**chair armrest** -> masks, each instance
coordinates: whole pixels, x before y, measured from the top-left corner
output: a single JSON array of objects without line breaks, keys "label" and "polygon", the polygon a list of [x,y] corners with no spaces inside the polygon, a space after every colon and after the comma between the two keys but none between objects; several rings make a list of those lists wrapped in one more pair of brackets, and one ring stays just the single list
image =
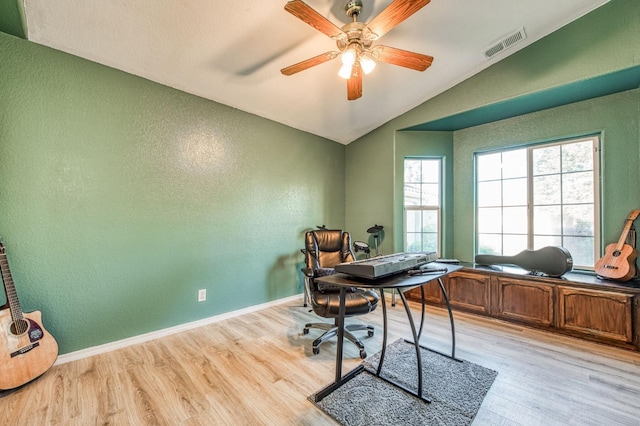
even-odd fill
[{"label": "chair armrest", "polygon": [[309,278],[313,278],[314,274],[313,270],[310,268],[302,268],[301,270],[305,276]]}]

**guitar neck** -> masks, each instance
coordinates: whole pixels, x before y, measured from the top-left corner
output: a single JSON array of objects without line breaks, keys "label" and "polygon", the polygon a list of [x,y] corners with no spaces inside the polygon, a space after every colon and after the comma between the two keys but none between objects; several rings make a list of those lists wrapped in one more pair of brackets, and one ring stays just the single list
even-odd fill
[{"label": "guitar neck", "polygon": [[628,235],[632,225],[635,220],[640,214],[640,210],[633,210],[629,215],[627,219],[622,233],[616,247],[617,250],[621,250],[626,242]]},{"label": "guitar neck", "polygon": [[10,309],[12,319],[14,323],[21,324],[23,319],[23,313],[21,309],[9,267],[8,261],[4,247],[0,243],[0,269],[4,286],[5,292]]}]

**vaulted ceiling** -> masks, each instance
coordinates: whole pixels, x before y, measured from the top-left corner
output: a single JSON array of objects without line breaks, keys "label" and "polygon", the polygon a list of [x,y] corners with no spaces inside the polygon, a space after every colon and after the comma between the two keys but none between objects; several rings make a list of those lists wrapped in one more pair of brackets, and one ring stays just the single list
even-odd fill
[{"label": "vaulted ceiling", "polygon": [[[15,19],[20,19],[28,40],[75,55],[308,132],[345,145],[609,1],[605,0],[434,0],[381,38],[381,44],[434,56],[433,65],[423,73],[381,62],[363,81],[363,97],[353,101],[347,101],[345,80],[339,77],[340,59],[332,60],[291,76],[282,76],[280,69],[336,48],[335,41],[285,11],[286,1],[247,0],[235,2],[219,0],[116,0],[2,0],[0,8],[13,1],[19,6],[10,8],[18,17],[0,19],[0,31],[16,28]],[[307,4],[339,27],[351,21],[344,11],[346,0],[304,0]],[[390,4],[392,0],[363,0],[364,9],[357,20],[368,22]],[[484,52],[511,34],[523,29],[526,37],[488,59]]]}]

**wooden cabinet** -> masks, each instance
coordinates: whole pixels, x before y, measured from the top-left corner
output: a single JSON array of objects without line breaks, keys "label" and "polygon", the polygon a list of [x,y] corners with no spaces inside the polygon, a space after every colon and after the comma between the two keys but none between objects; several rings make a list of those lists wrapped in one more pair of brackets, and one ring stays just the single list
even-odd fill
[{"label": "wooden cabinet", "polygon": [[[490,278],[477,274],[461,272],[457,272],[441,279],[449,297],[451,306],[464,310],[476,312],[484,314],[488,314],[490,305]],[[445,304],[440,286],[435,280],[427,285],[423,286],[425,293],[425,302],[435,304]],[[421,300],[420,288],[416,287],[406,292],[406,296],[413,300]]]},{"label": "wooden cabinet", "polygon": [[[431,282],[429,285],[423,286],[425,293],[425,299],[427,302],[439,304],[444,303],[444,298],[440,286],[437,281],[435,282]],[[416,289],[418,298],[419,296],[420,288]]]},{"label": "wooden cabinet", "polygon": [[478,312],[484,314],[489,314],[490,310],[490,277],[481,275],[463,272],[458,272],[447,277],[445,286],[449,297],[451,306],[463,309],[469,311]]},{"label": "wooden cabinet", "polygon": [[[570,273],[561,278],[557,278],[505,273],[500,271],[471,268],[465,268],[442,278],[453,309],[489,316],[534,327],[640,351],[640,286],[604,281],[591,276]],[[438,283],[425,286],[427,303],[442,305],[444,301]],[[407,293],[408,298],[420,301],[420,290],[416,288]]]},{"label": "wooden cabinet", "polygon": [[558,286],[558,326],[562,329],[603,339],[609,339],[633,344],[632,326],[633,322],[633,295],[610,291],[606,292]]},{"label": "wooden cabinet", "polygon": [[494,302],[493,304],[494,308],[493,314],[499,317],[525,323],[541,326],[552,326],[554,322],[554,307],[553,286],[542,283],[538,283],[528,280],[496,277],[494,286],[495,291]]}]

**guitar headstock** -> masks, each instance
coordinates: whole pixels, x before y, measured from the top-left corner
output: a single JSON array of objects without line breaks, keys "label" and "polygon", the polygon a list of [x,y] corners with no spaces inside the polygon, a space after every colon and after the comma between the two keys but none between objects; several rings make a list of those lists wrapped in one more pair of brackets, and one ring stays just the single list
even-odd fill
[{"label": "guitar headstock", "polygon": [[638,218],[639,215],[640,217],[640,210],[632,210],[627,218],[628,221],[633,221]]}]

